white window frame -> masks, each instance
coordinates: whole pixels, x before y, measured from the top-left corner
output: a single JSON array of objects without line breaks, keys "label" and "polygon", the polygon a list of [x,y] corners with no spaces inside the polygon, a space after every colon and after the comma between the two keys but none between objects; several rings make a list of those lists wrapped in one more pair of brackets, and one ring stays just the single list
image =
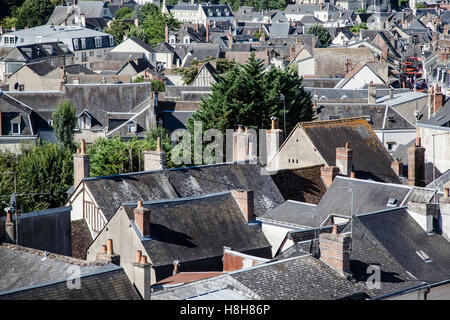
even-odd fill
[{"label": "white window frame", "polygon": [[91,129],[91,118],[87,113],[83,113],[79,118],[79,128],[82,129]]},{"label": "white window frame", "polygon": [[86,38],[81,38],[81,47],[82,49],[86,49]]},{"label": "white window frame", "polygon": [[131,122],[128,123],[128,133],[131,134],[135,134],[137,131],[137,127],[136,123],[135,123],[131,121]]},{"label": "white window frame", "polygon": [[113,36],[109,36],[109,40],[110,46],[114,46],[114,37]]},{"label": "white window frame", "polygon": [[79,49],[79,39],[77,38],[75,39],[74,40],[74,49],[77,50]]},{"label": "white window frame", "polygon": [[[21,127],[20,125],[22,124],[18,123],[12,123],[12,134],[19,135],[21,131]],[[15,125],[17,125],[17,129],[18,129],[16,133],[14,129]]]},{"label": "white window frame", "polygon": [[102,38],[100,37],[96,37],[95,40],[95,44],[96,48],[98,48],[102,47]]}]

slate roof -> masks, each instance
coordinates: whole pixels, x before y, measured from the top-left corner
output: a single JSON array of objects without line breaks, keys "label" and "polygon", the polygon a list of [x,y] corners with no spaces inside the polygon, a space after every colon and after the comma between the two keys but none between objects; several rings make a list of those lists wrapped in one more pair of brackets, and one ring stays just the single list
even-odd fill
[{"label": "slate roof", "polygon": [[262,221],[274,222],[278,222],[290,224],[295,225],[298,227],[308,227],[314,223],[308,223],[309,217],[314,218],[313,212],[314,213],[317,207],[314,205],[304,203],[290,200],[287,201],[275,208],[270,211],[258,219]]},{"label": "slate roof", "polygon": [[425,125],[436,126],[446,128],[444,127],[449,128],[448,130],[450,130],[450,100],[449,98],[445,103],[433,116],[428,119],[419,121],[418,124],[420,126]]},{"label": "slate roof", "polygon": [[226,163],[222,164],[173,169],[165,171],[157,171],[134,173],[84,179],[86,185],[108,221],[121,203],[129,201],[170,199],[196,196],[235,189],[246,189],[255,191],[255,215],[261,215],[284,201],[283,197],[268,174],[264,175],[259,171],[265,169],[253,164],[241,164]]},{"label": "slate roof", "polygon": [[0,292],[15,289],[56,281],[67,279],[69,272],[74,266],[78,266],[82,275],[90,272],[111,270],[112,264],[101,265],[70,257],[49,253],[45,259],[44,251],[24,247],[11,244],[4,243],[0,245]]},{"label": "slate roof", "polygon": [[[140,235],[142,244],[148,254],[153,266],[163,266],[172,265],[174,260],[179,260],[182,269],[186,262],[195,261],[223,256],[223,247],[226,246],[243,253],[269,248],[270,255],[270,245],[259,227],[248,224],[231,192],[224,192],[206,196],[149,202],[143,202],[144,206],[151,211],[150,228],[150,239],[144,238]],[[137,204],[125,203],[123,207],[129,218],[134,221],[133,210]]]},{"label": "slate roof", "polygon": [[229,273],[232,277],[257,294],[264,300],[326,300],[349,299],[362,299],[363,297],[361,290],[326,264],[310,255],[307,255],[270,263],[255,267],[248,270],[239,271]]},{"label": "slate roof", "polygon": [[[395,259],[404,269],[408,271],[419,280],[431,284],[450,279],[450,258],[448,254],[450,251],[450,244],[442,235],[438,234],[428,235],[408,213],[405,208],[396,210],[360,216],[357,218]],[[424,252],[433,260],[427,264],[417,253],[418,249]]]},{"label": "slate roof", "polygon": [[75,220],[71,222],[71,228],[72,250],[72,257],[79,259],[86,259],[86,253],[93,240],[88,226],[85,219],[81,219],[79,220]]},{"label": "slate roof", "polygon": [[429,183],[426,187],[427,188],[434,189],[443,190],[445,184],[450,181],[450,169],[449,169],[443,173],[437,178],[433,181]]},{"label": "slate roof", "polygon": [[34,72],[40,76],[44,76],[45,75],[51,71],[55,69],[55,67],[46,62],[40,62],[36,63],[33,63],[25,65],[32,70]]},{"label": "slate roof", "polygon": [[276,174],[270,175],[285,199],[316,204],[318,203],[326,191],[326,187],[323,182],[320,176],[320,169],[322,165],[313,166],[295,169],[278,170]]},{"label": "slate roof", "polygon": [[0,293],[0,300],[141,300],[140,296],[121,267],[116,267],[110,271],[96,272],[80,276],[80,289],[72,289],[68,288],[66,279],[56,282],[34,286],[32,287],[14,291],[4,294]]},{"label": "slate roof", "polygon": [[401,183],[395,171],[391,168],[392,158],[384,147],[369,123],[363,118],[352,118],[339,120],[325,121],[306,122],[298,124],[310,139],[320,155],[322,156],[328,165],[336,165],[336,147],[343,147],[348,141],[353,151],[353,167],[357,178],[369,179],[391,183]]}]

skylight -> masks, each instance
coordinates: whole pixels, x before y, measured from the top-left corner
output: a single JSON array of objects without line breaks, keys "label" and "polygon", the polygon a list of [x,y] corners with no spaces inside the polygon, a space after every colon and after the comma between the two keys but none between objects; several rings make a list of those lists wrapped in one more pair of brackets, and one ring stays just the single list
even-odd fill
[{"label": "skylight", "polygon": [[424,260],[425,263],[431,263],[432,261],[432,260],[426,253],[421,250],[420,250],[416,251],[416,252],[422,260]]}]

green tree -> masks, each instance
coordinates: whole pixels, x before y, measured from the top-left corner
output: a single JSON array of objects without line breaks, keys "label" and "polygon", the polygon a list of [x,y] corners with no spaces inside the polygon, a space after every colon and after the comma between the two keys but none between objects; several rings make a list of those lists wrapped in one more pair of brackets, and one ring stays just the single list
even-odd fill
[{"label": "green tree", "polygon": [[368,29],[367,25],[364,21],[363,23],[357,25],[350,28],[350,31],[356,33],[360,32],[361,29]]},{"label": "green tree", "polygon": [[143,29],[144,29],[145,33],[146,42],[152,46],[157,44],[165,40],[165,26],[169,26],[169,30],[175,30],[180,27],[180,22],[173,18],[172,14],[163,14],[158,6],[152,3],[147,3],[138,9],[136,14]]},{"label": "green tree", "polygon": [[104,29],[104,32],[111,34],[114,38],[116,44],[120,44],[123,40],[125,36],[129,33],[131,28],[130,24],[127,23],[121,20],[114,20],[109,27]]},{"label": "green tree", "polygon": [[423,9],[427,8],[427,5],[424,3],[416,3],[415,6],[416,9]]},{"label": "green tree", "polygon": [[9,17],[9,16],[4,18],[0,21],[0,25],[1,25],[3,29],[10,29],[13,27],[17,27],[18,21],[18,19],[14,17]]},{"label": "green tree", "polygon": [[21,8],[20,7],[24,1],[25,0],[0,0],[0,9],[1,7],[0,14],[0,19],[1,19],[8,16],[14,16],[14,13],[17,8]]},{"label": "green tree", "polygon": [[76,124],[77,120],[76,115],[76,110],[72,103],[68,100],[63,100],[56,108],[56,110],[53,114],[53,124],[55,135],[60,144],[64,146],[69,148],[73,148],[74,144],[73,138],[74,136],[74,131]]},{"label": "green tree", "polygon": [[263,63],[255,59],[253,52],[245,65],[237,65],[220,77],[220,81],[212,86],[212,91],[208,98],[201,102],[201,110],[194,112],[193,116],[188,120],[188,128],[193,132],[193,120],[201,121],[203,130],[214,128],[224,133],[226,129],[236,128],[239,123],[251,128],[260,129],[270,127],[270,116],[276,116],[283,119],[283,103],[280,99],[280,94],[285,95],[287,128],[287,134],[298,122],[311,120],[313,115],[311,97],[304,89],[302,85],[302,78],[287,69],[283,70],[273,67],[264,73]]},{"label": "green tree", "polygon": [[308,34],[312,34],[318,37],[321,43],[324,47],[328,47],[331,42],[331,36],[326,28],[320,24],[314,24],[307,29],[306,33]]},{"label": "green tree", "polygon": [[18,20],[17,22],[17,26],[20,30],[27,26],[31,28],[32,27],[38,26],[46,24],[54,9],[56,5],[50,0],[25,0],[21,7],[16,10],[15,16]]},{"label": "green tree", "polygon": [[114,17],[118,20],[131,19],[133,14],[133,10],[128,7],[123,7],[119,9],[118,9]]}]

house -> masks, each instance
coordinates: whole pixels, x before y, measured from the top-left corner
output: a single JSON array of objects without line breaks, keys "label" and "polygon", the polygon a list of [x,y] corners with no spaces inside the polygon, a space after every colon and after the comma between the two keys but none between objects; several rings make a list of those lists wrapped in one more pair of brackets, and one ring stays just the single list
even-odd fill
[{"label": "house", "polygon": [[87,67],[89,63],[103,59],[111,48],[115,45],[113,36],[105,33],[77,26],[64,26],[44,25],[42,26],[20,30],[4,34],[2,36],[0,47],[14,47],[39,43],[50,42],[63,42],[73,54],[73,64],[82,64]]},{"label": "house", "polygon": [[346,73],[344,78],[336,85],[336,88],[343,89],[360,89],[369,84],[378,85],[386,85],[386,83],[378,73],[373,70],[366,62],[361,62],[348,72]]},{"label": "house", "polygon": [[337,45],[341,46],[345,45],[351,41],[355,36],[352,32],[344,30],[341,30],[337,35],[332,41],[331,44],[333,45]]},{"label": "house", "polygon": [[161,12],[172,14],[175,19],[181,22],[184,22],[198,24],[202,24],[206,27],[207,23],[214,22],[219,25],[223,23],[229,23],[234,26],[235,20],[234,15],[229,5],[217,4],[180,4],[168,5],[164,0],[161,7]]},{"label": "house", "polygon": [[362,118],[356,118],[299,123],[291,132],[269,164],[268,171],[303,167],[322,164],[330,166],[338,166],[341,173],[348,176],[354,171],[357,177],[392,183],[401,183],[397,173],[390,167],[393,160],[368,122]]},{"label": "house", "polygon": [[199,71],[192,83],[193,86],[210,86],[218,82],[217,73],[217,71],[211,63],[212,62],[207,62],[201,66]]},{"label": "house", "polygon": [[16,71],[23,65],[38,62],[46,62],[55,67],[69,65],[73,64],[73,53],[69,51],[68,46],[61,42],[52,42],[48,43],[40,43],[28,45],[21,45],[13,48],[11,47],[0,47],[0,81],[5,81],[9,75],[13,74]]},{"label": "house", "polygon": [[131,37],[124,40],[124,41],[113,48],[109,52],[109,54],[113,54],[120,53],[124,55],[129,54],[133,55],[136,54],[144,54],[145,57],[152,66],[156,67],[156,57],[155,50],[146,43],[139,39],[135,37]]},{"label": "house", "polygon": [[257,224],[253,223],[254,218],[253,193],[241,189],[199,196],[155,201],[132,203],[128,202],[121,205],[88,249],[87,260],[94,261],[101,248],[109,239],[113,242],[116,254],[120,255],[120,264],[131,278],[133,269],[132,263],[136,260],[136,251],[140,251],[139,255],[146,256],[148,261],[151,265],[151,271],[148,285],[153,284],[173,274],[174,264],[179,271],[188,272],[222,271],[223,267],[222,259],[224,246],[231,248],[236,251],[265,258],[271,258],[270,246]]}]

